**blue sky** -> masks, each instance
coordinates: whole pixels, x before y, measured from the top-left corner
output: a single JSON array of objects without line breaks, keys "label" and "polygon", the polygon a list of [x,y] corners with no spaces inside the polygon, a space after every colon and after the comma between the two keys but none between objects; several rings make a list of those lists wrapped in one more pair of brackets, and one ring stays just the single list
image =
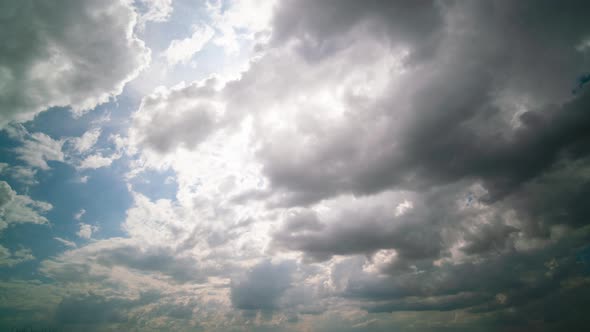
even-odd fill
[{"label": "blue sky", "polygon": [[590,296],[588,208],[585,199],[590,189],[589,120],[590,25],[584,14],[590,9],[585,1],[405,2],[379,1],[161,0],[51,1],[0,2],[0,162],[0,330],[52,328],[65,331],[580,331],[590,323],[583,309]]}]

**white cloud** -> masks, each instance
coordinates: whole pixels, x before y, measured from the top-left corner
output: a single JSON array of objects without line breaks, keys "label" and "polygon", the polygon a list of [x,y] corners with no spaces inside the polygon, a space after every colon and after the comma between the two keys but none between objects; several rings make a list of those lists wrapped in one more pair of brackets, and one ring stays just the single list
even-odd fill
[{"label": "white cloud", "polygon": [[66,5],[37,3],[13,2],[3,7],[4,17],[0,23],[0,37],[7,45],[11,45],[3,54],[3,61],[0,67],[0,82],[1,86],[0,108],[4,110],[0,119],[0,128],[13,121],[21,122],[30,120],[38,113],[54,106],[71,107],[73,111],[79,114],[107,101],[112,97],[121,93],[125,84],[135,77],[138,73],[149,61],[150,53],[142,41],[136,37],[133,31],[137,20],[137,15],[131,5],[131,1],[121,0],[95,1],[76,1]]},{"label": "white cloud", "polygon": [[81,220],[81,219],[84,215],[86,212],[86,210],[84,209],[82,209],[74,215],[74,219],[77,220]]},{"label": "white cloud", "polygon": [[412,202],[408,200],[404,200],[404,201],[400,203],[396,206],[395,213],[396,216],[400,216],[412,209],[413,209],[414,206]]},{"label": "white cloud", "polygon": [[46,170],[50,168],[46,161],[64,161],[64,153],[61,151],[65,140],[55,140],[43,133],[33,133],[25,137],[22,145],[14,149],[17,154],[17,158],[24,161],[31,166]]},{"label": "white cloud", "polygon": [[90,150],[97,142],[101,134],[101,128],[95,128],[88,131],[83,134],[83,135],[79,137],[71,138],[71,143],[73,144],[73,148],[79,153],[84,153]]},{"label": "white cloud", "polygon": [[7,175],[20,182],[26,185],[34,185],[38,183],[35,177],[37,173],[36,169],[26,166],[10,166],[5,163],[0,163],[0,174]]},{"label": "white cloud", "polygon": [[[148,96],[144,97],[138,111],[132,116],[133,124],[129,132],[129,139],[126,143],[128,147],[144,146],[159,153],[165,153],[175,150],[179,147],[193,148],[203,141],[215,128],[223,112],[223,107],[212,98],[216,93],[213,87],[214,79],[190,85],[180,84],[170,89],[163,88],[158,89]],[[185,97],[187,90],[195,91],[199,97]]]},{"label": "white cloud", "polygon": [[54,237],[55,240],[61,243],[67,247],[72,248],[76,248],[77,246],[74,242],[58,237]]},{"label": "white cloud", "polygon": [[[213,26],[225,39],[216,40],[229,51],[245,39],[258,42],[271,21],[282,29],[238,79],[224,82],[212,79],[158,89],[143,98],[126,137],[112,135],[117,157],[125,151],[132,160],[129,178],[150,169],[171,171],[178,189],[173,199],[151,199],[127,183],[134,201],[122,225],[126,238],[92,239],[96,226],[79,222],[78,237],[93,240],[78,249],[65,239],[55,238],[72,249],[43,261],[40,272],[82,294],[93,294],[89,301],[64,299],[61,304],[122,304],[131,308],[117,312],[124,323],[139,322],[159,330],[182,330],[185,323],[206,330],[232,330],[229,324],[248,330],[323,330],[371,329],[404,331],[381,322],[408,322],[407,330],[444,328],[472,330],[459,322],[464,314],[470,322],[484,309],[487,322],[508,303],[510,310],[528,310],[513,301],[522,292],[546,295],[541,289],[562,290],[565,282],[556,270],[573,263],[571,248],[580,248],[588,242],[585,203],[567,196],[587,191],[587,172],[576,178],[577,168],[568,169],[558,179],[527,177],[528,167],[510,166],[534,134],[520,131],[513,136],[517,146],[497,145],[498,149],[481,149],[501,141],[495,133],[490,141],[481,132],[504,125],[491,125],[498,111],[488,103],[507,75],[494,76],[492,90],[487,75],[502,69],[472,56],[473,37],[488,36],[467,20],[474,5],[457,4],[458,12],[451,6],[432,6],[426,2],[406,7],[395,3],[346,1],[335,7],[321,1],[282,1],[280,15],[268,21],[264,10],[257,22],[256,2],[242,1],[212,8],[220,14]],[[545,151],[568,145],[561,138],[552,144],[542,144],[539,155],[526,162],[542,161],[536,172],[552,163]],[[543,240],[544,251],[523,253],[516,241],[534,239],[536,231]],[[492,52],[493,65],[520,55],[511,46],[499,58],[496,49],[486,44],[481,53]],[[513,178],[522,189],[507,188],[511,194],[494,201],[491,190]],[[83,160],[92,168],[108,165],[113,161],[101,151]],[[570,243],[549,247],[558,232],[563,237],[576,226],[580,230]],[[567,118],[552,122],[545,143],[560,135],[559,124],[577,122]],[[543,121],[533,116],[531,133],[545,132]],[[510,39],[512,35],[499,32],[490,45]],[[573,120],[587,119],[582,107],[574,109]],[[524,62],[506,66],[509,74],[527,64],[531,57]],[[547,279],[542,264],[550,260],[552,277]],[[178,64],[194,54],[190,50],[177,56]],[[576,166],[587,170],[588,160],[576,160]],[[169,302],[182,303],[181,310],[171,311]],[[506,275],[517,262],[519,276]],[[487,25],[495,16],[489,18],[472,20]],[[458,19],[460,27],[443,25]],[[567,213],[579,209],[579,220]],[[510,294],[500,302],[494,294]],[[499,5],[511,15],[509,3]],[[569,136],[587,139],[587,133]],[[563,194],[568,203],[557,203]],[[465,25],[474,31],[465,35]],[[578,270],[570,265],[564,272]]]},{"label": "white cloud", "polygon": [[[216,29],[220,31],[220,35],[214,39],[215,43],[222,46],[228,54],[235,54],[241,52],[240,43],[244,41],[256,41],[255,38],[261,38],[264,32],[269,36],[271,28],[270,25],[276,0],[242,0],[240,1],[231,1],[226,9],[221,1],[216,1],[208,2],[208,11],[213,20],[213,24]],[[261,41],[265,41],[263,37]]]},{"label": "white cloud", "polygon": [[97,231],[99,227],[92,225],[83,223],[79,223],[79,230],[76,234],[80,237],[86,239],[91,239],[93,233]]},{"label": "white cloud", "polygon": [[19,195],[12,189],[8,183],[4,181],[0,181],[0,232],[11,224],[18,223],[26,223],[43,224],[48,223],[48,220],[42,215],[52,209],[52,205],[45,202],[32,200],[29,196],[23,195]]},{"label": "white cloud", "polygon": [[0,245],[0,267],[5,266],[11,267],[17,264],[35,259],[30,249],[22,248],[12,252],[4,246]]},{"label": "white cloud", "polygon": [[109,111],[105,111],[102,115],[91,121],[91,125],[96,126],[100,126],[111,121],[111,112]]},{"label": "white cloud", "polygon": [[163,22],[167,21],[170,17],[173,11],[172,0],[139,0],[143,8],[142,11],[140,7],[140,15],[138,25],[142,30],[147,22]]},{"label": "white cloud", "polygon": [[112,162],[120,158],[121,154],[115,153],[110,156],[106,157],[99,153],[97,154],[91,155],[82,160],[77,167],[79,169],[95,169],[103,167],[110,166]]},{"label": "white cloud", "polygon": [[168,64],[173,65],[180,63],[185,64],[191,60],[194,55],[200,51],[213,36],[214,32],[212,28],[206,25],[198,27],[194,27],[191,37],[180,40],[173,40],[163,54],[166,57]]}]

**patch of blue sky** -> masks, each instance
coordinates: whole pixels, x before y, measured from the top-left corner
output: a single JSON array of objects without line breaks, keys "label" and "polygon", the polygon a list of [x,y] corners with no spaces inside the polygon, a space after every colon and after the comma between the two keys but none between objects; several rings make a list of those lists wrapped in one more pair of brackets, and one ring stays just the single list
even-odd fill
[{"label": "patch of blue sky", "polygon": [[207,12],[206,2],[204,1],[197,3],[191,0],[178,0],[173,2],[174,9],[169,20],[162,22],[151,22],[146,25],[143,32],[138,32],[141,38],[152,51],[152,56],[165,50],[169,45],[171,40],[176,39],[184,39],[191,35],[193,26],[200,23],[210,25],[211,21]]},{"label": "patch of blue sky", "polygon": [[75,119],[69,108],[55,107],[38,114],[33,121],[26,122],[23,125],[30,133],[41,132],[46,134],[54,139],[58,139],[69,136],[80,136],[87,130],[88,124],[84,121],[79,121],[79,119]]},{"label": "patch of blue sky", "polygon": [[[22,183],[6,174],[1,174],[0,179],[6,181],[19,194],[26,194],[35,200],[49,203],[54,207],[44,215],[50,222],[42,225],[29,223],[13,224],[0,234],[0,244],[13,251],[23,248],[30,248],[36,259],[0,269],[0,278],[37,278],[36,272],[39,262],[69,248],[53,238],[58,237],[80,244],[89,240],[81,238],[76,234],[80,230],[79,222],[99,227],[92,235],[93,238],[106,238],[125,235],[120,225],[125,219],[127,210],[133,203],[124,178],[127,171],[127,160],[124,156],[108,167],[80,171],[70,164],[48,160],[49,170],[37,170],[36,177],[37,184],[31,185]],[[102,105],[80,117],[74,117],[67,108],[55,108],[40,114],[32,121],[23,125],[30,133],[41,132],[55,139],[80,136],[95,126],[101,127],[103,133],[94,149],[109,155],[114,152],[114,144],[107,138],[112,134],[121,133],[129,125],[122,120],[128,118],[139,102],[122,95],[117,100]],[[11,166],[27,166],[24,162],[18,159],[14,149],[23,143],[12,138],[4,131],[0,131],[0,161]],[[83,208],[86,212],[79,221],[74,216]],[[109,122],[102,121],[108,113],[111,117]],[[81,181],[82,176],[88,176],[86,182]]]},{"label": "patch of blue sky", "polygon": [[[1,234],[2,245],[14,251],[22,247],[31,249],[36,260],[19,264],[9,268],[17,273],[36,269],[38,262],[68,249],[65,245],[53,238],[58,237],[80,244],[89,241],[78,236],[80,222],[99,227],[91,236],[97,239],[126,235],[121,228],[121,224],[125,219],[126,211],[132,204],[132,198],[123,179],[125,166],[116,160],[112,167],[106,167],[91,171],[91,175],[86,183],[81,183],[78,178],[73,167],[64,163],[50,162],[51,170],[42,173],[38,178],[39,183],[31,188],[28,193],[32,198],[52,204],[53,208],[44,215],[51,223],[43,225],[25,223],[12,225]],[[82,209],[86,210],[80,220],[75,219],[75,215]]]},{"label": "patch of blue sky", "polygon": [[[89,176],[86,183],[82,183],[72,167],[65,164],[55,165],[51,175],[40,179],[39,185],[31,189],[31,195],[40,200],[46,201],[53,205],[53,209],[47,213],[48,219],[54,224],[52,236],[58,236],[69,240],[77,239],[78,223],[82,222],[93,225],[98,226],[98,231],[92,236],[98,238],[104,238],[123,235],[120,225],[125,220],[125,213],[132,203],[132,198],[124,181],[125,166],[121,165],[121,161],[115,161],[111,167],[105,167],[94,170],[88,171]],[[82,209],[86,211],[79,222],[74,216]]]},{"label": "patch of blue sky", "polygon": [[[180,0],[173,3],[174,9],[169,20],[162,22],[151,22],[147,24],[143,32],[138,33],[152,52],[152,65],[143,74],[142,80],[151,80],[149,72],[162,70],[165,74],[158,76],[157,82],[147,83],[141,82],[153,88],[160,85],[167,86],[173,86],[183,81],[188,83],[197,80],[202,80],[213,74],[219,74],[229,69],[233,72],[239,71],[240,64],[246,64],[250,58],[252,49],[251,41],[247,41],[241,38],[238,39],[239,49],[238,53],[227,54],[223,46],[217,44],[213,41],[220,36],[221,32],[217,30],[208,9],[205,1],[195,4],[195,1],[187,0]],[[167,66],[163,52],[169,47],[172,40],[181,40],[191,37],[195,27],[201,27],[206,25],[217,31],[214,37],[192,56],[191,60],[184,63],[178,63],[172,66]],[[221,14],[228,8],[230,1],[219,1]],[[237,29],[235,34],[240,35],[247,32]]]},{"label": "patch of blue sky", "polygon": [[135,191],[147,197],[153,201],[160,199],[176,200],[176,194],[178,190],[178,186],[176,179],[175,172],[171,170],[160,171],[154,170],[146,170],[132,179],[130,181]]},{"label": "patch of blue sky", "polygon": [[194,55],[191,61],[185,64],[180,63],[175,65],[170,71],[170,76],[175,82],[171,84],[176,84],[181,81],[190,82],[204,79],[214,73],[218,73],[221,69],[235,61],[233,58],[229,64],[224,52],[223,47],[210,43]]},{"label": "patch of blue sky", "polygon": [[54,139],[58,139],[66,137],[79,137],[89,130],[96,127],[100,127],[103,133],[100,138],[108,138],[112,134],[122,134],[128,128],[130,121],[129,119],[131,114],[136,111],[141,101],[141,97],[134,95],[126,87],[122,94],[108,102],[97,106],[96,108],[79,116],[75,116],[68,108],[53,108],[41,113],[36,116],[34,120],[23,124],[26,129],[30,132],[41,132],[46,134]]}]

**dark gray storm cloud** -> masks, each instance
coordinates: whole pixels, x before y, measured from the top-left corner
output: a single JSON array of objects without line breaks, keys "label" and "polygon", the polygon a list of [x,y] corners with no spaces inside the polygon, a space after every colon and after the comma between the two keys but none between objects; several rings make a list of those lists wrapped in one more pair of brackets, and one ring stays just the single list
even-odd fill
[{"label": "dark gray storm cloud", "polygon": [[274,264],[268,261],[264,261],[255,266],[243,276],[232,281],[231,290],[231,300],[234,307],[239,309],[248,310],[261,310],[266,311],[279,309],[281,297],[291,285],[291,276],[294,271],[294,264],[291,262],[285,262]]},{"label": "dark gray storm cloud", "polygon": [[349,32],[359,27],[367,28],[367,32],[378,36],[391,43],[395,47],[410,47],[414,56],[419,58],[431,52],[435,48],[443,21],[440,5],[433,1],[383,1],[379,0],[360,2],[351,0],[339,1],[319,1],[284,1],[279,7],[274,16],[273,42],[279,44],[296,37],[299,43],[298,48],[306,59],[313,61],[318,61],[346,47],[348,43],[347,37]]},{"label": "dark gray storm cloud", "polygon": [[[359,206],[341,206],[336,218],[324,220],[313,213],[315,208],[287,219],[273,234],[277,247],[301,252],[318,261],[337,255],[373,255],[381,249],[393,249],[396,255],[382,271],[384,277],[369,281],[363,277],[348,282],[349,293],[380,302],[368,310],[385,311],[453,310],[470,307],[506,313],[503,309],[540,311],[533,303],[567,302],[568,293],[563,284],[586,279],[588,274],[576,264],[575,255],[587,242],[588,209],[583,202],[588,190],[590,92],[578,80],[590,67],[588,50],[581,47],[590,34],[590,26],[582,13],[589,9],[587,2],[567,1],[559,5],[549,2],[411,2],[347,2],[338,6],[293,1],[282,3],[276,15],[274,43],[295,42],[302,57],[316,61],[334,61],[360,36],[358,31],[372,31],[363,38],[389,38],[408,50],[403,86],[394,85],[364,109],[351,98],[346,104],[345,124],[328,134],[309,133],[303,122],[296,124],[303,138],[310,136],[320,142],[308,150],[303,160],[280,157],[298,142],[286,141],[283,150],[267,139],[259,152],[266,172],[276,189],[286,193],[286,204],[308,206],[350,193],[360,197],[377,197],[387,190],[406,190],[414,194],[415,208],[399,217],[371,207],[368,213]],[[466,260],[453,266],[439,262],[459,253]],[[475,199],[469,192],[469,183],[479,183],[484,191]],[[514,326],[531,327],[523,317]],[[548,329],[564,325],[547,322]],[[586,281],[576,285],[587,291]],[[558,236],[560,227],[568,231]]]},{"label": "dark gray storm cloud", "polygon": [[[528,7],[523,3],[495,2],[491,4],[459,4],[427,7],[428,11],[444,14],[446,24],[439,26],[441,44],[433,54],[415,65],[401,91],[393,89],[379,98],[372,109],[362,111],[381,116],[379,120],[390,128],[385,133],[368,131],[367,125],[377,127],[377,123],[354,123],[355,105],[349,103],[351,113],[349,126],[337,129],[343,131],[341,135],[332,135],[322,140],[324,149],[318,157],[292,164],[279,160],[262,150],[262,156],[266,158],[265,170],[275,184],[315,200],[344,191],[370,193],[394,187],[414,188],[447,183],[470,177],[482,179],[493,195],[502,195],[524,182],[538,175],[556,162],[563,153],[586,140],[588,122],[586,109],[588,100],[584,93],[573,97],[570,92],[578,76],[588,65],[587,55],[574,47],[590,33],[583,17],[574,14],[584,10],[582,3],[568,2],[556,10],[559,14],[554,14],[549,4],[537,3]],[[308,29],[289,29],[278,36],[298,40],[310,36],[330,40],[329,28],[316,29],[313,24],[305,22],[316,17],[357,17],[349,22],[360,24],[369,8],[342,13],[346,6],[325,7],[317,5],[297,7],[299,11],[309,8],[309,14],[290,18]],[[525,113],[515,115],[515,104],[511,110],[499,105],[503,98],[516,98],[532,99]],[[506,122],[506,115],[512,115],[521,127],[511,128]],[[522,24],[505,24],[513,17],[522,17]],[[423,36],[418,34],[414,43],[419,44]],[[315,23],[322,26],[329,24],[330,20]],[[298,11],[287,8],[284,15]],[[352,142],[342,140],[346,138],[356,137]],[[396,2],[385,2],[394,8]],[[336,55],[325,55],[327,61]],[[375,10],[375,15],[388,12]],[[584,157],[578,153],[573,158]]]},{"label": "dark gray storm cloud", "polygon": [[141,271],[154,272],[159,272],[170,277],[174,280],[180,282],[192,281],[193,282],[203,282],[206,278],[199,269],[197,262],[189,258],[176,257],[173,251],[163,248],[152,248],[144,249],[129,245],[101,251],[96,258],[96,262],[102,265],[109,266],[123,266]]},{"label": "dark gray storm cloud", "polygon": [[326,217],[324,221],[312,210],[304,210],[293,214],[287,218],[283,226],[274,235],[275,245],[286,249],[303,251],[316,260],[330,259],[333,255],[366,254],[371,254],[380,249],[396,249],[400,257],[414,259],[438,257],[444,245],[443,235],[440,230],[450,216],[444,214],[445,210],[435,210],[436,215],[431,215],[435,202],[415,202],[413,208],[402,215],[398,215],[395,206],[400,203],[395,201],[395,197],[385,196],[379,204],[366,205],[363,199],[341,206],[336,207],[337,211],[336,215]]}]

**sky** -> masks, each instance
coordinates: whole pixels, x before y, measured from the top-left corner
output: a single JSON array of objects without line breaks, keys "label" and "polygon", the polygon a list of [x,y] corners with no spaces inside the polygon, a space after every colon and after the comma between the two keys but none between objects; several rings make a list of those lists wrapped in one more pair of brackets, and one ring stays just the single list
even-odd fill
[{"label": "sky", "polygon": [[586,331],[590,318],[590,129],[590,5],[589,1],[503,0],[485,1],[295,0],[0,0],[0,331],[394,331],[405,332],[464,331]]}]

